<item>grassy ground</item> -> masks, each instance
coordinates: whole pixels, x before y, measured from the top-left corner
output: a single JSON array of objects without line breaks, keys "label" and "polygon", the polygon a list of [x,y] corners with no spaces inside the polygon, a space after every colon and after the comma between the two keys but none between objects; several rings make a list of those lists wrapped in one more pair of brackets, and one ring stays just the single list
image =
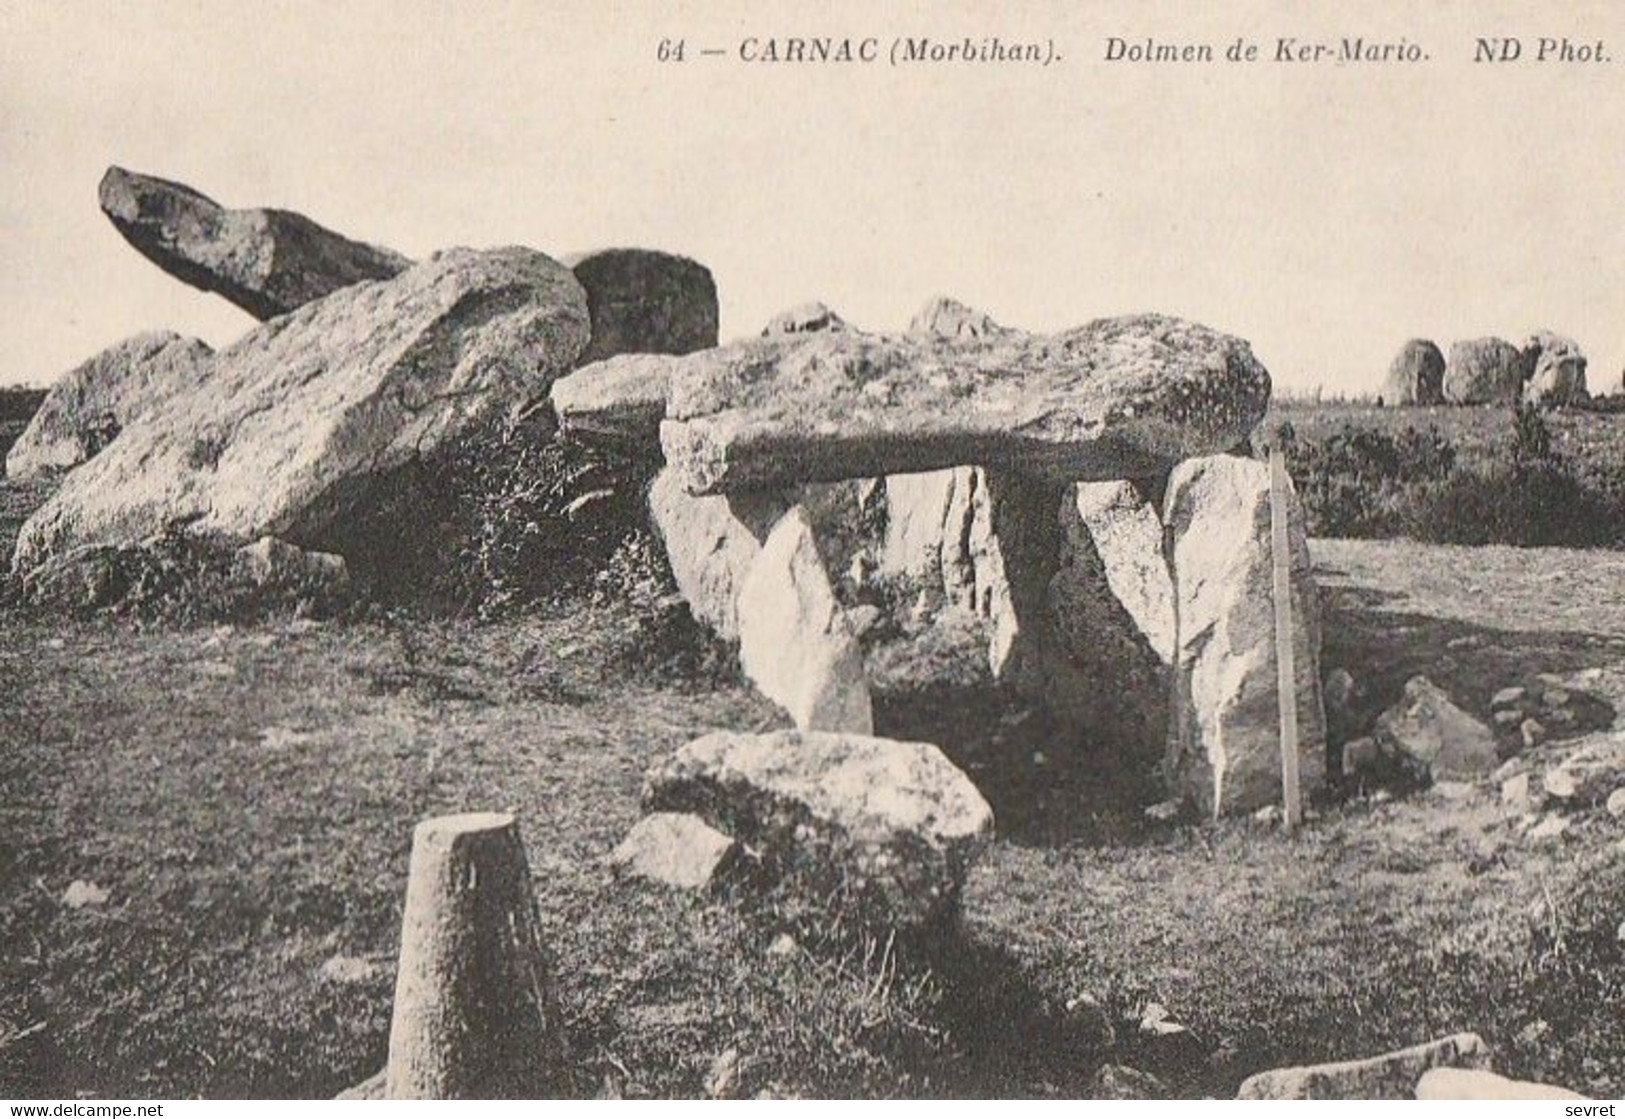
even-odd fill
[{"label": "grassy ground", "polygon": [[[774,916],[725,899],[689,898],[615,881],[600,860],[637,817],[641,773],[652,759],[706,728],[773,726],[776,716],[736,683],[659,678],[627,647],[612,611],[480,626],[408,619],[212,630],[59,622],[13,614],[0,619],[0,827],[0,1095],[327,1095],[372,1073],[384,1059],[399,910],[412,823],[429,813],[508,807],[520,813],[585,1093],[699,1095],[718,1056],[740,1054],[735,1093],[1087,1095],[1095,1068],[1106,1059],[1155,1072],[1178,1094],[1231,1094],[1243,1075],[1280,1062],[1356,1056],[1458,1029],[1479,1029],[1499,1049],[1501,1070],[1612,1096],[1625,1089],[1625,968],[1617,935],[1625,892],[1625,827],[1596,812],[1554,844],[1526,841],[1487,785],[1462,802],[1431,796],[1336,806],[1296,839],[1258,822],[1149,827],[1135,809],[1095,799],[1065,753],[1002,759],[1020,778],[1082,790],[1072,803],[997,797],[1002,834],[969,883],[962,931],[949,942],[913,948],[846,942],[776,953]],[[1625,615],[1563,593],[1581,566],[1610,581],[1618,556],[1327,542],[1316,545],[1331,597],[1328,655],[1379,690],[1395,689],[1414,661],[1478,708],[1503,677],[1550,669],[1618,705],[1625,704]],[[1156,1038],[1135,1028],[1147,1002],[1160,1002],[1190,1033]],[[70,908],[63,898],[76,879],[107,890],[106,904]]]},{"label": "grassy ground", "polygon": [[[1593,811],[1556,841],[1531,842],[1487,781],[1460,800],[1433,794],[1335,804],[1296,838],[1263,823],[1152,825],[1091,758],[1004,734],[999,718],[963,719],[949,749],[994,804],[1001,835],[972,876],[958,933],[926,946],[831,938],[803,928],[787,952],[776,913],[737,897],[694,898],[615,880],[601,860],[637,818],[641,776],[650,761],[705,729],[778,726],[777,715],[726,672],[684,676],[646,647],[627,618],[606,607],[478,626],[402,613],[339,625],[281,621],[229,629],[75,621],[0,611],[0,1018],[0,1096],[323,1096],[363,1079],[383,1063],[411,826],[429,813],[510,807],[520,815],[584,1094],[702,1095],[729,1053],[739,1057],[729,1095],[1088,1095],[1103,1061],[1152,1071],[1174,1095],[1230,1095],[1245,1074],[1282,1063],[1358,1056],[1460,1029],[1480,1030],[1497,1049],[1499,1070],[1613,1097],[1625,1090],[1625,824]],[[1367,716],[1422,671],[1482,715],[1495,689],[1542,671],[1625,708],[1625,610],[1605,591],[1625,575],[1625,554],[1317,540],[1314,548],[1327,600],[1326,660],[1355,674]],[[0,485],[0,551],[44,491]],[[1500,410],[1449,410],[1453,439],[1506,422]],[[1137,1027],[1154,1001],[1189,1030],[1159,1037]],[[1558,417],[1553,427],[1597,434],[1611,417]],[[1373,422],[1416,422],[1427,410],[1362,410]],[[75,881],[106,891],[101,904],[68,905]]]}]

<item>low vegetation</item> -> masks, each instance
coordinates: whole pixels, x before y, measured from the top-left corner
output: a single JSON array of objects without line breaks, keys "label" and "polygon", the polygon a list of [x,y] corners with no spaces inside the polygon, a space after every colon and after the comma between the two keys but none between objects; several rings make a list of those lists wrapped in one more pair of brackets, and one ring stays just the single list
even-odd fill
[{"label": "low vegetation", "polygon": [[[1461,437],[1463,428],[1451,431],[1432,408],[1426,425],[1377,420],[1412,410],[1373,410],[1374,416],[1347,416],[1332,428],[1320,414],[1297,409],[1282,410],[1273,429],[1305,505],[1311,536],[1380,539],[1402,537],[1431,542],[1533,546],[1614,547],[1625,545],[1625,464],[1610,455],[1591,454],[1583,443],[1556,437],[1548,420],[1531,407],[1492,411],[1495,422]],[[1481,420],[1486,409],[1455,409]]]}]

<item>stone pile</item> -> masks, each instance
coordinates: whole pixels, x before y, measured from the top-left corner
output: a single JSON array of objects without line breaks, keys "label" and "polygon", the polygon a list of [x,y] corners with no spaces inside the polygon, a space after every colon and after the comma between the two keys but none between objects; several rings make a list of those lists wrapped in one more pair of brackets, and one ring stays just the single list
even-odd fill
[{"label": "stone pile", "polygon": [[340,553],[353,562],[398,544],[398,527],[372,523],[412,505],[414,479],[425,466],[494,419],[524,415],[545,399],[554,380],[583,361],[643,349],[672,355],[716,344],[717,292],[707,269],[685,258],[639,249],[613,249],[571,258],[568,266],[530,248],[450,249],[414,263],[399,253],[349,240],[296,213],[280,210],[228,210],[190,187],[114,167],[101,182],[101,206],[116,228],[143,254],[183,282],[220,294],[264,322],[221,352],[169,333],[140,334],[101,353],[60,380],[8,457],[7,472],[17,476],[71,470],[58,490],[22,529],[12,567],[26,582],[63,584],[46,569],[88,549],[139,549],[176,530],[232,549],[268,537],[301,549]]}]

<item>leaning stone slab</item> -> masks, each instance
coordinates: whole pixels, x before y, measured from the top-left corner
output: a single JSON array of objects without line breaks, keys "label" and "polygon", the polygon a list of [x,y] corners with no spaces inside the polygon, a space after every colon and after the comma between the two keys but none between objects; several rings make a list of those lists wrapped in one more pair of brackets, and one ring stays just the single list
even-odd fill
[{"label": "leaning stone slab", "polygon": [[1465,1069],[1443,1067],[1428,1070],[1417,1084],[1415,1095],[1416,1100],[1585,1100],[1589,1098],[1564,1088],[1535,1082],[1511,1080],[1484,1069]]},{"label": "leaning stone slab", "polygon": [[610,863],[619,873],[687,890],[703,889],[711,883],[737,849],[735,841],[691,814],[658,812],[642,818],[610,856]]},{"label": "leaning stone slab", "polygon": [[588,335],[585,297],[569,271],[533,249],[512,248],[487,251],[457,249],[438,254],[394,279],[347,288],[253,330],[213,358],[208,379],[194,391],[172,396],[132,422],[109,447],[74,472],[23,527],[13,565],[24,573],[54,554],[87,543],[128,544],[181,525],[189,532],[243,544],[269,534],[304,548],[350,554],[357,520],[388,505],[415,466],[482,425],[546,394],[554,377],[571,368]]},{"label": "leaning stone slab", "polygon": [[668,469],[655,477],[649,492],[650,517],[661,536],[674,579],[694,618],[726,640],[736,640],[740,634],[738,601],[742,583],[760,553],[768,534],[793,504],[780,493],[769,492],[693,497],[683,488],[681,479]]},{"label": "leaning stone slab", "polygon": [[669,392],[668,366],[658,355],[625,354],[587,365],[553,383],[550,400],[564,432],[610,440],[631,447],[658,452],[660,423],[664,416]]},{"label": "leaning stone slab", "polygon": [[93,457],[127,425],[168,396],[194,388],[206,377],[213,351],[205,342],[166,331],[142,333],[117,343],[69,371],[52,386],[24,432],[11,447],[5,459],[5,474],[18,479],[71,469]]},{"label": "leaning stone slab", "polygon": [[1175,634],[1174,595],[1171,576],[1163,550],[1163,528],[1159,512],[1131,481],[1080,483],[1073,493],[1079,520],[1099,556],[1106,581],[1112,593],[1163,663],[1172,662]]},{"label": "leaning stone slab", "polygon": [[[1173,708],[1168,772],[1180,789],[1205,812],[1215,815],[1246,812],[1281,802],[1279,706],[1273,597],[1268,464],[1223,454],[1184,462],[1171,475],[1165,500],[1178,633],[1175,645]],[[1302,506],[1291,494],[1288,525],[1300,744],[1299,757],[1301,787],[1307,794],[1324,777],[1325,725],[1319,666],[1320,640],[1318,591],[1313,578]]]},{"label": "leaning stone slab", "polygon": [[871,703],[862,653],[836,597],[808,519],[799,505],[786,513],[772,529],[740,585],[738,603],[741,668],[762,693],[787,711],[795,725],[801,730],[871,734],[873,730]]},{"label": "leaning stone slab", "polygon": [[1414,1099],[1418,1083],[1427,1071],[1440,1067],[1488,1070],[1490,1063],[1490,1049],[1476,1033],[1461,1033],[1369,1059],[1278,1069],[1260,1073],[1241,1083],[1238,1099],[1268,1100],[1341,1099]]},{"label": "leaning stone slab", "polygon": [[843,912],[875,924],[914,928],[934,924],[954,914],[967,872],[992,837],[992,811],[975,787],[934,745],[855,735],[788,731],[759,735],[720,731],[690,742],[647,774],[643,803],[652,811],[694,812],[759,855],[764,874],[814,903],[840,905]]},{"label": "leaning stone slab", "polygon": [[1181,320],[1149,315],[1099,321],[1055,336],[1008,334],[971,340],[829,332],[752,340],[671,360],[671,395],[661,433],[666,460],[695,495],[799,482],[917,472],[968,464],[1001,467],[1059,483],[1157,475],[1180,460],[1233,447],[1251,432],[1267,405],[1270,379],[1245,342]]},{"label": "leaning stone slab", "polygon": [[411,266],[409,259],[391,250],[351,240],[295,212],[275,209],[231,210],[185,185],[115,167],[108,168],[99,187],[101,209],[131,245],[166,272],[189,285],[220,295],[260,320],[271,319],[358,282],[391,278]]},{"label": "leaning stone slab", "polygon": [[593,338],[579,360],[584,365],[619,354],[640,353],[683,354],[717,345],[719,314],[716,286],[709,270],[689,258],[648,249],[614,248],[564,258],[586,292]]}]

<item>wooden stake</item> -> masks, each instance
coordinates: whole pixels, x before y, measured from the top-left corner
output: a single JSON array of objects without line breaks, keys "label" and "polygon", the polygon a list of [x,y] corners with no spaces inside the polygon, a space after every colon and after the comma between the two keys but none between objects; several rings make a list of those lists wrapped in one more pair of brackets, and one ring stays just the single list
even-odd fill
[{"label": "wooden stake", "polygon": [[1286,828],[1293,829],[1301,822],[1302,812],[1299,775],[1296,672],[1295,668],[1290,547],[1287,498],[1289,482],[1282,453],[1277,447],[1270,450],[1270,501],[1273,572],[1272,589],[1275,623],[1284,819]]},{"label": "wooden stake", "polygon": [[415,828],[389,1047],[385,1096],[392,1099],[483,1099],[548,1097],[567,1093],[570,1087],[563,1032],[541,946],[528,865],[514,818],[508,814],[484,813],[426,819]]}]

